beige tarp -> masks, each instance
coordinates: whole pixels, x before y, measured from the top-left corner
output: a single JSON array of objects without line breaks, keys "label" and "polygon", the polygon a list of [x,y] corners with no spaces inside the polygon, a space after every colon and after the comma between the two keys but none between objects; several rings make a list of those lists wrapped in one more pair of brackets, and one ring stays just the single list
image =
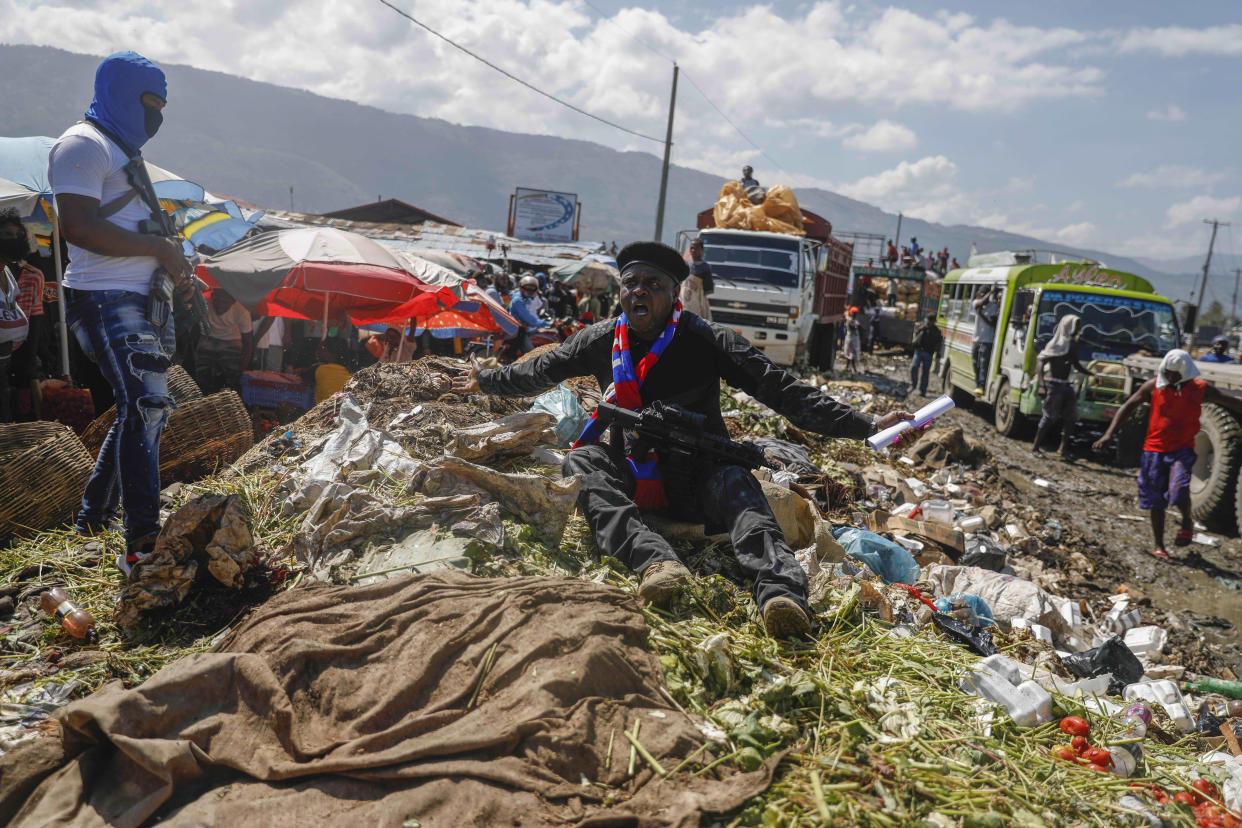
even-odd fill
[{"label": "beige tarp", "polygon": [[[570,825],[699,826],[701,814],[727,811],[767,788],[774,760],[752,774],[713,771],[693,779],[687,769],[664,781],[640,758],[633,778],[626,775],[630,749],[623,733],[641,719],[640,742],[669,770],[706,741],[693,722],[666,699],[659,661],[645,646],[649,632],[631,597],[614,588],[580,580],[548,578],[485,579],[454,572],[412,576],[359,587],[311,586],[280,593],[211,651],[182,658],[133,690],[111,685],[55,714],[64,723],[63,758],[50,738],[0,757],[0,821],[26,799],[11,825],[135,826],[158,820],[167,825],[356,826]],[[31,785],[58,765],[28,797]]]}]

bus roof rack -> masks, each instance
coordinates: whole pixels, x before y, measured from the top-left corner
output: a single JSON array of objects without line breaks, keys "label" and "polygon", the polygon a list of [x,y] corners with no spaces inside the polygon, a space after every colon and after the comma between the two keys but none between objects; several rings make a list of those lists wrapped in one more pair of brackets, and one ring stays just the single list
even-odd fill
[{"label": "bus roof rack", "polygon": [[1073,253],[1049,249],[1028,249],[1024,250],[1007,250],[984,253],[975,253],[968,260],[967,267],[994,267],[1036,264],[1058,264],[1068,262],[1104,266],[1102,262]]}]

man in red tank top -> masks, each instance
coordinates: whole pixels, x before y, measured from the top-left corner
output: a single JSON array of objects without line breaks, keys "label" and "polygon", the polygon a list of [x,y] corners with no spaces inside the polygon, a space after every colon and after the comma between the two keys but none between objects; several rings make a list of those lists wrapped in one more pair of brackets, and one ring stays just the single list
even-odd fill
[{"label": "man in red tank top", "polygon": [[1183,520],[1173,543],[1179,547],[1189,545],[1194,534],[1189,491],[1192,468],[1197,458],[1193,447],[1199,430],[1202,403],[1212,402],[1242,414],[1242,399],[1223,393],[1199,377],[1199,370],[1186,350],[1176,349],[1167,353],[1161,363],[1156,377],[1144,383],[1120,408],[1102,437],[1092,445],[1098,452],[1140,405],[1150,402],[1151,408],[1138,478],[1139,508],[1149,510],[1155,543],[1152,555],[1169,558],[1164,542],[1165,510],[1170,505],[1178,506]]}]

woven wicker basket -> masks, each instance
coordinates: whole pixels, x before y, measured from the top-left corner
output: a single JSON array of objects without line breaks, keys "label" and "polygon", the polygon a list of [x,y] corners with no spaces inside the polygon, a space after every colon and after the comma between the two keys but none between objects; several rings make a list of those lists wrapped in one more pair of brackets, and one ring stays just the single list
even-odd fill
[{"label": "woven wicker basket", "polygon": [[0,500],[0,540],[16,535],[46,530],[73,518],[94,464],[90,455],[72,429],[59,423],[38,422],[0,425],[0,490],[5,494]]},{"label": "woven wicker basket", "polygon": [[[178,405],[203,398],[202,392],[189,374],[180,365],[172,365],[166,374],[170,394]],[[97,456],[102,444],[111,428],[116,416],[115,407],[112,407],[94,420],[82,434],[82,441],[92,456]]]},{"label": "woven wicker basket", "polygon": [[221,392],[182,404],[171,415],[163,433],[160,445],[160,469],[162,486],[173,482],[193,480],[212,473],[240,457],[254,442],[252,421],[239,396],[233,391]]}]

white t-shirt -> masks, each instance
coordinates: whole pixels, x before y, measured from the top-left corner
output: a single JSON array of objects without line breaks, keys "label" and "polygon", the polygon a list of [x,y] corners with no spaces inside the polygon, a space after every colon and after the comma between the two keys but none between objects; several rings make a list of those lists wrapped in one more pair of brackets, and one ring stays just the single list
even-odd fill
[{"label": "white t-shirt", "polygon": [[207,304],[207,318],[203,332],[205,337],[214,340],[227,342],[236,347],[241,348],[243,334],[252,332],[252,322],[250,314],[243,306],[235,301],[222,315],[216,313],[213,303],[209,300]]},{"label": "white t-shirt", "polygon": [[268,330],[256,346],[261,349],[275,346],[280,347],[284,346],[285,342],[285,319],[282,317],[272,317],[273,321]]},{"label": "white t-shirt", "polygon": [[[55,195],[72,194],[98,199],[102,208],[132,190],[124,170],[129,159],[122,150],[90,124],[79,122],[64,132],[50,151],[48,175]],[[65,287],[82,290],[125,290],[147,295],[151,276],[159,264],[154,257],[112,257],[89,252],[70,243],[68,247],[70,262],[65,274]],[[124,229],[137,231],[140,221],[149,216],[149,209],[140,197],[135,197],[107,220]]]}]

